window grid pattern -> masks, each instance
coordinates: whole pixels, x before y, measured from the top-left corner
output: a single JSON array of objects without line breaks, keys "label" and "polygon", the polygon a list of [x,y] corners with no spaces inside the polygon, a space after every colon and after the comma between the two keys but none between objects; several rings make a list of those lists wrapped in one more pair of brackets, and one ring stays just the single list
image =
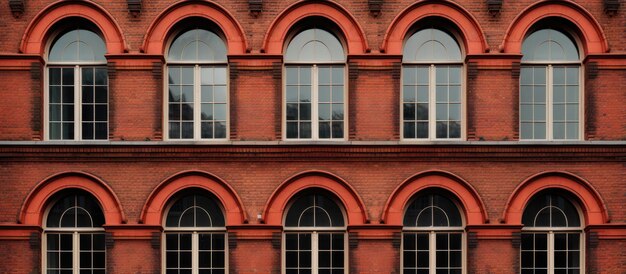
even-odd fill
[{"label": "window grid pattern", "polygon": [[441,139],[455,139],[461,137],[461,74],[460,76],[461,66],[439,66],[435,66],[436,88],[435,96],[436,96],[436,138]]},{"label": "window grid pattern", "polygon": [[343,66],[318,66],[318,110],[319,132],[319,139],[343,138],[344,118],[344,70]]},{"label": "window grid pattern", "polygon": [[74,67],[51,67],[49,70],[49,85],[48,98],[49,114],[48,118],[49,122],[49,139],[54,140],[70,140],[74,139],[74,110],[75,106],[74,91]]},{"label": "window grid pattern", "polygon": [[521,72],[520,108],[520,120],[521,126],[520,139],[546,139],[547,135],[546,124],[547,126],[547,92],[546,88],[547,84],[547,67],[543,66],[533,66],[529,67],[522,67]]},{"label": "window grid pattern", "polygon": [[198,233],[198,243],[199,257],[198,255],[199,274],[220,274],[225,273],[225,234],[221,233]]},{"label": "window grid pattern", "polygon": [[213,67],[203,66],[200,68],[201,72],[200,86],[201,90],[200,98],[201,100],[201,139],[221,139],[226,138],[227,116],[227,96],[226,71],[226,67]]},{"label": "window grid pattern", "polygon": [[286,82],[286,134],[288,139],[308,139],[312,138],[312,83],[312,66],[290,66],[286,68],[287,77]]},{"label": "window grid pattern", "polygon": [[521,274],[577,274],[581,272],[580,233],[574,233],[538,232],[536,233],[523,233],[521,244]]},{"label": "window grid pattern", "polygon": [[193,139],[194,135],[193,129],[194,125],[194,67],[190,66],[172,66],[168,68],[169,82],[169,103],[168,101],[169,135],[169,139]]},{"label": "window grid pattern", "polygon": [[403,138],[408,139],[461,139],[462,110],[461,79],[461,65],[403,65],[403,109]]},{"label": "window grid pattern", "polygon": [[461,274],[462,268],[462,246],[461,248],[462,237],[462,233],[436,233],[436,272],[438,273]]},{"label": "window grid pattern", "polygon": [[168,233],[166,236],[166,274],[177,274],[192,273],[192,234],[186,233]]},{"label": "window grid pattern", "polygon": [[80,256],[79,261],[80,274],[98,274],[105,273],[105,245],[104,234],[85,233],[81,233],[79,236]]},{"label": "window grid pattern", "polygon": [[286,274],[307,274],[312,273],[312,233],[286,233],[285,235],[286,239],[285,256]]},{"label": "window grid pattern", "polygon": [[405,232],[403,235],[403,274],[429,274],[430,268],[430,238],[429,233],[415,233]]},{"label": "window grid pattern", "polygon": [[48,274],[69,274],[73,273],[73,234],[63,233],[48,233],[46,241],[47,241],[46,256],[47,268],[46,270]]},{"label": "window grid pattern", "polygon": [[344,233],[318,233],[318,274],[344,274]]},{"label": "window grid pattern", "polygon": [[553,97],[553,139],[579,139],[579,91],[579,67],[553,66]]},{"label": "window grid pattern", "polygon": [[108,139],[108,80],[106,68],[98,67],[81,67],[82,77],[81,76],[82,107],[82,139],[87,140],[104,140]]}]

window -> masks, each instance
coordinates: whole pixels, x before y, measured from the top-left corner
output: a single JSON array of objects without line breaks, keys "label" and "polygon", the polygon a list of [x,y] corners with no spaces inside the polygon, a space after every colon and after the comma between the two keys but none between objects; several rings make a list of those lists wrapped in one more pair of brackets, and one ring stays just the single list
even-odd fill
[{"label": "window", "polygon": [[283,254],[284,274],[299,274],[310,273],[315,274],[348,273],[347,262],[347,252],[345,248],[347,242],[345,221],[342,211],[339,207],[331,198],[320,193],[312,193],[301,197],[295,200],[288,211],[285,220],[285,232]]},{"label": "window", "polygon": [[582,266],[583,259],[582,248],[583,243],[581,222],[577,208],[567,198],[554,194],[539,194],[531,199],[523,213],[522,221],[524,225],[521,242],[521,273],[544,274],[571,274],[584,273]]},{"label": "window", "polygon": [[106,47],[102,38],[92,31],[78,28],[59,35],[53,42],[48,56],[47,69],[47,87],[45,116],[47,121],[45,131],[48,140],[108,140],[108,79],[105,56]]},{"label": "window", "polygon": [[520,139],[529,140],[577,140],[581,138],[581,120],[580,75],[580,59],[578,50],[573,40],[564,33],[553,29],[540,29],[527,36],[522,45],[522,63],[520,81]]},{"label": "window", "polygon": [[418,31],[409,37],[404,46],[403,54],[402,81],[402,135],[404,140],[461,139],[463,130],[463,107],[462,103],[464,95],[462,80],[462,55],[458,42],[449,34],[439,29],[429,28]]},{"label": "window", "polygon": [[227,253],[225,225],[225,219],[221,209],[214,197],[203,195],[191,194],[180,198],[173,203],[169,209],[165,221],[165,245],[164,274],[192,274],[227,273]]},{"label": "window", "polygon": [[102,274],[106,273],[105,261],[106,255],[104,230],[102,226],[105,222],[103,213],[94,197],[82,191],[61,198],[53,204],[48,213],[44,229],[44,273],[53,274],[81,274],[85,273],[94,274]]},{"label": "window", "polygon": [[404,217],[404,222],[402,248],[402,270],[404,274],[437,274],[442,273],[459,274],[463,273],[463,229],[461,216],[457,206],[447,197],[437,194],[430,194],[416,198],[409,204]]},{"label": "window", "polygon": [[228,135],[228,117],[227,50],[223,40],[216,34],[210,31],[202,29],[193,29],[188,31],[180,33],[172,42],[167,55],[167,68],[168,72],[167,87],[167,101],[166,114],[167,120],[166,127],[168,140],[197,140],[226,139]]},{"label": "window", "polygon": [[345,86],[344,82],[345,66],[345,56],[343,48],[339,40],[333,34],[321,29],[313,28],[302,31],[293,38],[287,48],[285,58],[286,83],[285,92],[285,123],[286,128],[284,138],[289,139],[330,140],[343,140],[345,135]]}]

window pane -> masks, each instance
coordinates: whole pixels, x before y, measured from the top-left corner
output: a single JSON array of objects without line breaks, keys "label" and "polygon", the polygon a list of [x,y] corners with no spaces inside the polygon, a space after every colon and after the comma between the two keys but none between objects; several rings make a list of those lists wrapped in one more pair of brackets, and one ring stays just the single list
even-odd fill
[{"label": "window pane", "polygon": [[417,123],[416,124],[416,138],[428,138],[428,133],[429,131],[427,122],[419,122]]}]

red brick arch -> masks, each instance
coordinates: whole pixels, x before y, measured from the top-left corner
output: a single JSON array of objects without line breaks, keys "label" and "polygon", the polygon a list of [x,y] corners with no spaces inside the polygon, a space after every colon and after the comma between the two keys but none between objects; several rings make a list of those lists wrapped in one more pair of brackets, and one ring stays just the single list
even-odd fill
[{"label": "red brick arch", "polygon": [[406,8],[396,16],[387,30],[381,46],[381,51],[390,54],[402,54],[404,42],[407,35],[416,22],[429,17],[438,17],[447,19],[456,25],[463,39],[462,43],[466,54],[478,54],[488,52],[489,48],[481,27],[471,13],[459,5],[451,1],[435,1],[427,0],[425,1],[419,1]]},{"label": "red brick arch", "polygon": [[521,53],[522,42],[528,31],[534,24],[543,19],[553,17],[562,18],[571,22],[576,26],[580,36],[586,54],[601,53],[609,52],[609,48],[607,40],[600,25],[592,15],[580,5],[572,1],[562,1],[550,0],[548,1],[539,1],[523,10],[512,22],[507,31],[503,42],[500,46],[500,51],[507,53]]},{"label": "red brick arch", "polygon": [[502,217],[503,222],[510,224],[517,225],[521,224],[523,211],[531,198],[536,194],[541,191],[549,189],[557,189],[568,193],[576,197],[578,201],[575,201],[582,209],[586,225],[603,224],[609,222],[608,212],[602,198],[589,182],[578,176],[571,173],[558,171],[547,171],[532,176],[522,182],[515,190],[509,198]]},{"label": "red brick arch", "polygon": [[196,170],[190,170],[177,173],[167,178],[156,187],[149,196],[141,212],[140,223],[151,225],[162,225],[162,222],[166,207],[171,198],[181,191],[186,189],[193,188],[203,189],[213,194],[219,201],[224,211],[226,221],[226,225],[238,225],[247,223],[247,217],[243,205],[240,198],[232,187],[223,180],[215,175],[204,171]]},{"label": "red brick arch", "polygon": [[345,209],[347,220],[347,225],[361,225],[369,222],[363,201],[356,192],[346,181],[335,175],[324,171],[307,171],[295,175],[284,181],[272,194],[266,204],[262,217],[266,224],[282,226],[282,221],[287,205],[292,198],[303,190],[314,188],[323,189],[335,195],[337,199],[341,202],[341,206]]},{"label": "red brick arch", "polygon": [[83,172],[76,171],[56,174],[44,179],[33,188],[26,198],[21,208],[18,220],[20,224],[40,226],[42,225],[45,213],[50,202],[50,198],[61,191],[75,189],[83,190],[91,194],[98,200],[99,204],[103,211],[106,225],[117,225],[126,223],[126,219],[119,200],[111,188],[102,180],[93,175]]},{"label": "red brick arch", "polygon": [[86,1],[70,0],[68,1],[58,1],[51,4],[40,11],[29,24],[26,29],[22,38],[19,50],[21,53],[32,54],[43,54],[50,36],[54,29],[50,29],[57,23],[68,18],[80,18],[88,20],[98,27],[102,34],[106,44],[108,54],[120,54],[128,51],[128,47],[125,40],[119,25],[107,11],[99,5],[91,1]]},{"label": "red brick arch", "polygon": [[244,54],[248,48],[246,37],[240,24],[236,21],[234,16],[224,8],[217,3],[199,0],[193,0],[191,1],[179,1],[173,4],[160,13],[148,28],[141,50],[146,53],[161,55],[165,53],[168,39],[173,27],[182,20],[193,17],[204,18],[211,21],[217,25],[225,36],[228,54]]},{"label": "red brick arch", "polygon": [[458,176],[446,171],[436,170],[430,170],[415,174],[401,183],[392,193],[385,205],[381,222],[392,225],[403,225],[404,212],[410,201],[415,195],[421,191],[429,189],[443,189],[453,194],[455,199],[461,203],[462,208],[461,210],[465,220],[465,225],[478,225],[486,223],[488,219],[484,204],[477,192],[468,182]]},{"label": "red brick arch", "polygon": [[340,29],[347,45],[347,54],[362,54],[369,50],[363,29],[347,10],[338,4],[332,1],[299,1],[286,8],[272,23],[265,36],[262,50],[270,54],[283,54],[283,50],[287,39],[293,27],[304,18],[315,16],[323,17],[335,23]]}]

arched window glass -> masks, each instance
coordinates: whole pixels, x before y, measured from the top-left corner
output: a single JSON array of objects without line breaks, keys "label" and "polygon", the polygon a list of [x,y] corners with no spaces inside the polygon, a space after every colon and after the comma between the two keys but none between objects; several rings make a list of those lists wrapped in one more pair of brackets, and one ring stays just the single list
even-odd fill
[{"label": "arched window glass", "polygon": [[167,138],[171,140],[205,140],[226,139],[228,135],[228,99],[227,64],[227,49],[223,39],[216,34],[208,30],[197,28],[180,33],[172,42],[167,55],[168,70],[167,87],[167,104],[166,111],[168,119],[166,125],[168,134]]},{"label": "arched window glass", "polygon": [[164,230],[165,236],[165,268],[163,273],[227,273],[227,252],[224,214],[216,198],[207,193],[201,194],[192,194],[180,197],[172,203],[165,218],[165,226]]},{"label": "arched window glass", "polygon": [[524,39],[522,46],[522,65],[520,77],[520,139],[535,140],[577,140],[581,138],[582,105],[580,96],[581,92],[580,59],[579,52],[574,41],[563,32],[553,29],[541,29],[532,33]]},{"label": "arched window glass", "polygon": [[315,28],[311,28],[298,33],[291,41],[286,49],[285,58],[286,85],[285,90],[285,123],[284,138],[293,139],[328,140],[332,139],[343,140],[345,135],[345,86],[344,79],[346,58],[343,47],[338,38],[326,30]]},{"label": "arched window glass", "polygon": [[527,205],[522,217],[523,229],[521,247],[521,273],[531,272],[538,273],[584,273],[582,266],[583,259],[582,252],[582,230],[579,212],[570,200],[562,196],[551,193],[540,193],[531,199]]},{"label": "arched window glass", "polygon": [[104,56],[106,52],[106,45],[100,36],[91,31],[83,29],[77,29],[67,32],[54,41],[50,51],[48,61],[53,62],[107,62]]},{"label": "arched window glass", "polygon": [[212,62],[226,62],[227,49],[222,39],[214,33],[203,29],[195,29],[183,33],[177,37],[171,45],[169,50],[168,59],[172,61]]},{"label": "arched window glass", "polygon": [[106,256],[104,231],[102,226],[105,222],[103,213],[96,199],[86,192],[76,191],[76,192],[62,197],[50,207],[45,223],[44,231],[45,263],[45,273],[93,273],[106,273],[105,263]]},{"label": "arched window glass", "polygon": [[80,28],[60,34],[52,43],[47,60],[47,101],[45,115],[47,121],[46,126],[46,139],[51,140],[108,140],[108,79],[105,55],[107,49],[104,41],[97,33]]},{"label": "arched window glass", "polygon": [[285,61],[288,62],[294,61],[299,62],[345,62],[345,54],[342,46],[339,40],[332,34],[324,30],[316,28],[312,28],[301,32],[292,39],[287,49],[285,56]]},{"label": "arched window glass", "polygon": [[463,63],[461,49],[455,38],[446,32],[433,28],[421,29],[413,34],[406,40],[403,51],[402,85],[402,135],[404,140],[455,139],[461,139],[463,128],[462,122],[463,118]]},{"label": "arched window glass", "polygon": [[438,29],[430,28],[421,30],[410,36],[406,42],[403,51],[403,62],[423,62],[444,61],[461,62],[462,60],[461,50],[456,40],[450,34]]},{"label": "arched window glass", "polygon": [[310,194],[300,196],[292,203],[285,217],[285,229],[283,260],[286,273],[349,273],[346,264],[346,257],[347,253],[345,249],[346,236],[344,215],[338,204],[331,198],[324,193],[315,192]]},{"label": "arched window glass", "polygon": [[405,212],[404,221],[402,251],[402,265],[403,273],[463,273],[463,224],[459,210],[452,200],[442,195],[436,194],[429,194],[418,197],[411,202]]}]

